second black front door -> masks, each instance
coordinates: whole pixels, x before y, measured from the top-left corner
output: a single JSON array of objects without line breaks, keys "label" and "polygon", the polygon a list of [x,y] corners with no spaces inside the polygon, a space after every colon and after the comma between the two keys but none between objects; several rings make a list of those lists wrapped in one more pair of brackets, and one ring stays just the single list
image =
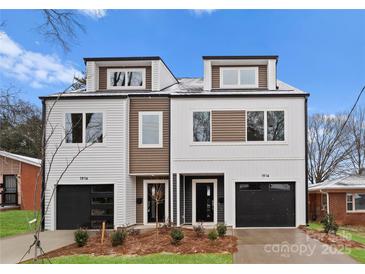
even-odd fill
[{"label": "second black front door", "polygon": [[[147,212],[148,222],[156,222],[156,216],[158,216],[158,222],[165,222],[165,184],[147,184],[148,198]],[[157,207],[157,203],[158,205],[158,210]]]},{"label": "second black front door", "polygon": [[196,222],[213,222],[214,220],[214,184],[212,183],[197,183],[196,186]]}]

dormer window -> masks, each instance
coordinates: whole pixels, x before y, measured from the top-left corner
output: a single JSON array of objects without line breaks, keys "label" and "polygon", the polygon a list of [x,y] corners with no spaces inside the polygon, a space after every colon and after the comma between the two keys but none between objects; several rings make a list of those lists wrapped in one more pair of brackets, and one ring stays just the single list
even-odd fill
[{"label": "dormer window", "polygon": [[107,86],[108,89],[145,89],[145,69],[137,69],[131,68],[125,69],[121,69],[115,68],[117,69],[108,69],[107,72],[108,77],[106,78],[108,79]]},{"label": "dormer window", "polygon": [[219,86],[222,88],[258,88],[258,67],[220,67],[220,77],[221,77],[220,81],[221,85]]}]

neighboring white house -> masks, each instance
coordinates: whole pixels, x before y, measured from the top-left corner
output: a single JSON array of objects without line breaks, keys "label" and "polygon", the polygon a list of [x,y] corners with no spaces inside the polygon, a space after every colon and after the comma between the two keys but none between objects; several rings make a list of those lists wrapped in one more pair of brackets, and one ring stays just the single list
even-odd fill
[{"label": "neighboring white house", "polygon": [[[45,206],[50,205],[45,217],[45,228],[50,230],[76,228],[81,226],[97,228],[103,220],[111,227],[139,224],[147,225],[156,221],[156,203],[152,198],[158,186],[163,186],[165,199],[158,209],[158,219],[165,222],[170,221],[179,226],[203,222],[207,224],[223,223],[235,227],[295,227],[306,223],[306,115],[308,94],[276,79],[277,56],[204,56],[204,78],[176,78],[159,57],[85,58],[87,73],[87,89],[65,93],[56,100],[57,94],[43,97],[47,136],[52,132],[46,151],[47,163],[55,150],[55,145],[65,140],[56,154],[51,169],[46,165],[46,173],[50,174],[45,190],[46,196]],[[57,180],[65,167],[78,150],[90,142],[96,142],[80,154],[56,186]],[[53,190],[55,198],[50,200]]]}]

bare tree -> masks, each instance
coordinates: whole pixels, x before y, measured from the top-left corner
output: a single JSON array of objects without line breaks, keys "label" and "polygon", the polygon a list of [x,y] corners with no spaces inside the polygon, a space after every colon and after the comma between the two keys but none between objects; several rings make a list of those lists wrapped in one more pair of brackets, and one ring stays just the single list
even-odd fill
[{"label": "bare tree", "polygon": [[353,113],[347,125],[347,145],[352,148],[349,153],[348,166],[349,171],[352,173],[360,174],[365,167],[365,107],[361,106],[356,109]]},{"label": "bare tree", "polygon": [[66,10],[58,9],[60,10],[52,9],[43,9],[42,12],[45,22],[39,26],[39,30],[47,39],[60,45],[66,52],[70,50],[70,44],[77,42],[77,35],[78,31],[86,32],[84,26],[80,23],[78,19],[78,15],[75,11],[71,10]]},{"label": "bare tree", "polygon": [[163,203],[165,199],[165,191],[164,184],[154,184],[154,190],[152,190],[152,192],[150,196],[151,198],[155,203],[155,207],[156,225],[156,237],[158,237],[159,231],[159,205]]},{"label": "bare tree", "polygon": [[315,114],[309,118],[308,139],[308,153],[309,163],[308,170],[309,180],[313,183],[319,183],[340,174],[344,170],[345,162],[348,158],[351,150],[351,148],[346,141],[348,129],[343,127],[346,120],[346,115],[340,115],[330,116],[322,114]]},{"label": "bare tree", "polygon": [[[44,189],[47,189],[50,179],[50,175],[53,169],[54,162],[57,155],[71,133],[78,125],[82,120],[78,121],[69,128],[65,128],[58,124],[54,125],[50,120],[51,115],[56,105],[65,93],[70,90],[73,84],[72,84],[55,98],[50,104],[45,107],[43,135],[42,146],[42,166],[37,175],[34,194],[34,219],[39,221],[38,222],[34,230],[34,240],[30,245],[28,249],[20,260],[21,263],[26,255],[30,253],[33,247],[34,249],[34,260],[38,260],[39,250],[44,256],[44,253],[40,243],[40,233],[42,229],[42,224],[48,211],[55,194],[57,187],[68,170],[79,156],[82,153],[97,142],[97,138],[91,137],[92,141],[83,145],[78,145],[74,155],[66,160],[64,167],[60,173],[52,179],[52,186],[54,185],[50,194],[47,204],[45,204],[42,216],[40,217],[40,213],[37,209],[36,204],[36,196],[37,190],[41,187],[39,184],[39,179],[44,172],[43,183]],[[64,136],[56,143],[51,140],[58,128],[59,128],[65,132]],[[46,194],[43,190],[41,197],[41,205],[46,201]],[[52,144],[53,150],[51,151],[47,151],[47,158],[45,152]]]}]

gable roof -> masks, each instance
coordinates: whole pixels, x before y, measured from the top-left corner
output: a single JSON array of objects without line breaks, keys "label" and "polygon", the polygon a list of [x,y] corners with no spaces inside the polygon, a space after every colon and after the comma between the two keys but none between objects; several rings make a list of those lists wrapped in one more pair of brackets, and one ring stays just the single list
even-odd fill
[{"label": "gable roof", "polygon": [[29,157],[21,155],[15,154],[0,150],[0,156],[6,157],[11,159],[26,163],[32,165],[39,167],[41,166],[41,162],[42,162],[40,159]]},{"label": "gable roof", "polygon": [[343,178],[336,179],[330,180],[324,181],[326,182],[310,185],[309,184],[308,189],[311,193],[312,192],[323,190],[339,190],[344,189],[342,190],[351,189],[364,189],[365,191],[365,175],[350,175]]}]

